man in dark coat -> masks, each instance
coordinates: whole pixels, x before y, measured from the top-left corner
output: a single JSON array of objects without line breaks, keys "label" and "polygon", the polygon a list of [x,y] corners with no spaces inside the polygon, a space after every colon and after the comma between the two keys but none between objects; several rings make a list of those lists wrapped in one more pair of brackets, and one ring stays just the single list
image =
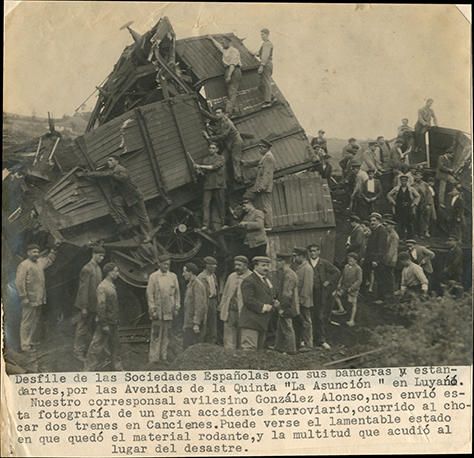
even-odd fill
[{"label": "man in dark coat", "polygon": [[151,224],[147,212],[143,196],[139,189],[130,176],[128,171],[124,166],[120,164],[118,155],[111,155],[107,160],[108,171],[88,171],[75,173],[79,177],[86,177],[109,180],[111,191],[111,203],[112,217],[119,227],[121,231],[128,231],[131,227],[131,223],[125,211],[125,206],[132,208],[138,220],[141,229],[148,242],[151,230]]},{"label": "man in dark coat", "polygon": [[326,332],[330,319],[333,302],[333,298],[332,294],[336,287],[341,272],[330,262],[320,257],[320,247],[316,244],[311,244],[308,248],[310,265],[313,269],[313,295],[314,307],[312,308],[313,338],[316,345],[327,349],[331,348],[327,341]]},{"label": "man in dark coat", "polygon": [[379,210],[380,202],[382,195],[382,187],[379,179],[375,178],[375,169],[371,168],[367,170],[368,179],[361,184],[358,196],[358,206],[357,204],[358,216],[362,219],[367,219],[370,214]]},{"label": "man in dark coat", "polygon": [[271,258],[263,256],[258,256],[253,258],[254,268],[254,272],[242,281],[241,289],[243,304],[239,319],[240,335],[240,345],[242,350],[258,350],[263,349],[264,344],[272,310],[279,304],[274,299],[274,293],[273,286],[267,277],[270,269]]},{"label": "man in dark coat", "polygon": [[102,272],[100,264],[104,259],[105,255],[105,248],[98,246],[93,248],[92,257],[88,263],[84,265],[80,272],[79,283],[76,298],[74,305],[79,310],[81,314],[76,326],[74,344],[74,354],[77,359],[84,361],[95,327],[97,307],[97,288],[102,280]]},{"label": "man in dark coat", "polygon": [[346,252],[349,253],[353,252],[358,254],[359,258],[359,263],[362,264],[365,258],[366,254],[367,240],[367,236],[365,231],[361,224],[360,218],[356,215],[351,215],[349,220],[352,230],[346,242]]},{"label": "man in dark coat", "polygon": [[463,253],[462,249],[458,240],[455,236],[449,236],[447,240],[447,244],[449,249],[444,258],[443,267],[444,265],[441,275],[441,282],[446,284],[449,280],[462,283],[463,279]]},{"label": "man in dark coat", "polygon": [[382,223],[382,216],[378,213],[374,213],[370,215],[370,221],[371,233],[368,239],[367,246],[366,261],[374,273],[375,282],[377,286],[376,291],[377,291],[375,303],[382,303],[384,299],[384,287],[387,277],[386,253],[388,248],[388,237],[387,230]]},{"label": "man in dark coat", "polygon": [[239,224],[239,226],[245,229],[244,248],[244,254],[250,259],[256,256],[262,256],[266,255],[267,243],[268,241],[264,226],[264,216],[263,211],[256,209],[253,202],[254,196],[252,193],[246,193],[242,200],[242,207],[245,214]]},{"label": "man in dark coat", "polygon": [[462,186],[457,184],[449,195],[447,206],[447,211],[450,234],[455,237],[461,242],[463,238],[463,234],[465,223],[464,207],[465,207],[464,201],[462,193]]}]

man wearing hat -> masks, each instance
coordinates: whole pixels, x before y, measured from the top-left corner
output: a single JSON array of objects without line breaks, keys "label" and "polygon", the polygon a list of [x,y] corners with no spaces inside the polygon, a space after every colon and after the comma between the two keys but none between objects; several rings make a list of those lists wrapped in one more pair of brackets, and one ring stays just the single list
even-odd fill
[{"label": "man wearing hat", "polygon": [[401,281],[401,286],[398,294],[405,297],[408,300],[412,298],[427,294],[429,286],[428,280],[421,267],[413,262],[410,258],[409,252],[402,252],[399,256],[399,260],[402,266]]},{"label": "man wearing hat", "polygon": [[53,264],[56,258],[56,251],[52,248],[47,255],[41,257],[39,245],[31,244],[27,248],[27,259],[23,260],[18,266],[16,273],[16,288],[21,302],[22,312],[20,327],[20,342],[21,350],[26,352],[35,350],[39,343],[39,327],[42,310],[42,306],[46,303],[46,291],[44,270]]},{"label": "man wearing hat", "polygon": [[446,203],[445,199],[446,197],[446,190],[449,182],[452,186],[456,181],[454,174],[454,153],[452,149],[448,149],[444,154],[439,156],[437,167],[436,176],[437,181],[438,179],[438,186],[439,204],[441,208],[444,208]]},{"label": "man wearing hat", "polygon": [[435,212],[434,197],[431,191],[429,184],[423,180],[423,174],[421,170],[416,170],[414,174],[414,180],[413,187],[416,189],[420,196],[420,201],[416,210],[416,233],[421,237],[430,237],[430,223],[433,217],[433,212]]},{"label": "man wearing hat", "polygon": [[391,215],[388,217],[384,217],[384,224],[387,230],[387,246],[385,258],[385,262],[387,277],[384,286],[387,295],[393,294],[395,287],[395,282],[394,271],[397,264],[398,257],[399,243],[399,236],[396,230],[396,222],[391,219]]},{"label": "man wearing hat", "polygon": [[224,336],[223,334],[224,349],[231,350],[236,350],[239,345],[239,317],[243,304],[241,285],[242,281],[253,273],[249,268],[249,259],[243,255],[239,255],[234,258],[234,271],[228,277],[225,283],[219,307],[220,313],[220,318],[224,324]]},{"label": "man wearing hat", "polygon": [[381,164],[381,170],[383,171],[387,169],[390,165],[390,148],[388,143],[385,139],[384,136],[378,136],[376,142],[376,146],[379,151],[378,152],[378,157],[380,158]]},{"label": "man wearing hat", "polygon": [[382,216],[378,213],[374,213],[370,215],[370,225],[371,233],[368,238],[367,245],[366,259],[367,271],[373,272],[376,285],[376,299],[375,303],[382,303],[385,297],[386,287],[385,283],[387,278],[386,251],[387,253],[387,230],[382,223]]},{"label": "man wearing hat", "polygon": [[448,251],[444,257],[443,262],[443,267],[440,278],[441,282],[446,284],[450,281],[455,281],[459,283],[463,283],[463,251],[460,244],[458,240],[455,236],[449,236],[447,240]]},{"label": "man wearing hat", "polygon": [[272,86],[271,88],[272,81],[271,77],[273,72],[273,61],[272,57],[273,53],[273,45],[269,39],[270,32],[268,28],[261,29],[262,44],[256,56],[260,59],[260,64],[258,71],[260,78],[259,88],[263,94],[264,103],[262,104],[262,108],[266,108],[272,106]]},{"label": "man wearing hat", "polygon": [[235,47],[231,45],[231,40],[229,36],[222,36],[222,44],[211,36],[209,36],[210,39],[216,47],[222,54],[222,60],[225,70],[224,78],[227,88],[228,98],[226,104],[226,112],[230,117],[234,110],[236,104],[238,91],[242,77],[241,68],[241,59],[240,52]]},{"label": "man wearing hat", "polygon": [[215,344],[217,337],[217,309],[219,294],[219,287],[216,274],[217,264],[217,260],[211,256],[205,256],[204,261],[205,269],[196,277],[202,282],[206,289],[207,301],[207,319],[206,324],[203,330],[203,342]]},{"label": "man wearing hat", "polygon": [[318,133],[317,137],[313,137],[311,141],[311,146],[314,148],[312,149],[321,148],[326,156],[328,153],[327,145],[327,141],[325,137],[325,131],[323,130],[319,130]]},{"label": "man wearing hat", "polygon": [[350,224],[352,229],[350,234],[346,242],[346,252],[354,252],[358,254],[360,263],[362,264],[365,258],[367,243],[368,233],[367,235],[362,226],[360,218],[356,215],[351,215],[349,219]]},{"label": "man wearing hat", "polygon": [[214,116],[205,112],[202,113],[215,120],[215,124],[213,127],[213,131],[210,135],[206,130],[202,132],[205,138],[210,142],[215,142],[224,147],[220,150],[226,150],[226,158],[231,158],[233,167],[234,176],[234,180],[239,183],[243,181],[241,166],[242,149],[243,145],[243,140],[238,130],[234,124],[225,113],[221,107],[215,109]]},{"label": "man wearing hat", "polygon": [[183,278],[187,283],[184,301],[183,343],[183,350],[193,345],[203,341],[203,330],[205,329],[207,318],[207,298],[206,289],[202,282],[197,277],[199,271],[195,263],[187,262],[183,268]]},{"label": "man wearing hat", "polygon": [[401,238],[404,239],[409,238],[413,236],[413,223],[416,213],[416,208],[420,201],[420,196],[416,189],[408,184],[408,177],[405,175],[400,175],[400,185],[393,188],[387,195],[388,202],[392,205],[396,220],[398,224],[398,232]]},{"label": "man wearing hat", "polygon": [[382,187],[379,179],[375,178],[375,169],[369,168],[367,171],[368,179],[362,183],[357,197],[358,201],[357,208],[358,214],[361,219],[365,219],[372,213],[378,210],[380,204],[380,200],[382,196]]},{"label": "man wearing hat", "polygon": [[293,319],[300,314],[300,307],[298,295],[298,281],[297,274],[291,269],[292,253],[278,253],[276,257],[276,262],[277,268],[275,278],[275,297],[279,304],[276,310],[278,314],[278,319],[275,340],[275,350],[284,353],[295,354],[297,350],[295,332],[293,326]]},{"label": "man wearing hat", "polygon": [[122,232],[130,230],[132,226],[125,210],[125,206],[132,208],[137,218],[141,229],[145,237],[145,241],[149,241],[151,229],[151,224],[147,212],[143,196],[136,184],[133,181],[127,169],[119,163],[119,156],[115,154],[107,158],[107,171],[96,171],[76,172],[77,177],[88,177],[108,181],[111,189],[111,203],[112,217]]},{"label": "man wearing hat", "polygon": [[360,146],[356,142],[357,140],[352,137],[348,139],[348,144],[343,147],[342,154],[342,158],[339,164],[341,168],[344,179],[351,171],[351,164],[359,150],[360,150]]},{"label": "man wearing hat", "polygon": [[270,270],[271,259],[265,256],[257,256],[252,259],[254,266],[254,272],[242,281],[241,288],[243,304],[239,319],[240,335],[240,346],[242,350],[258,350],[263,349],[269,324],[274,307],[278,306],[278,302],[274,300],[274,291],[273,286],[267,277]]},{"label": "man wearing hat", "polygon": [[81,361],[85,361],[85,357],[95,329],[96,316],[97,310],[97,288],[103,279],[100,265],[105,257],[105,249],[101,246],[95,246],[92,251],[92,257],[81,269],[79,277],[79,284],[74,305],[80,312],[80,317],[77,323],[75,331],[74,345],[73,349],[75,357]]},{"label": "man wearing hat", "polygon": [[117,292],[115,284],[120,272],[118,266],[113,263],[107,263],[103,268],[104,280],[97,286],[97,312],[96,325],[93,337],[87,352],[84,368],[85,371],[95,371],[104,369],[108,361],[104,361],[104,357],[110,358],[110,362],[114,370],[121,371],[123,369],[120,352],[121,347],[120,343],[118,327],[119,319],[119,304]]},{"label": "man wearing hat", "polygon": [[450,235],[454,236],[461,242],[462,242],[465,223],[465,216],[464,212],[465,206],[464,199],[462,193],[462,185],[457,184],[449,194],[449,197],[446,210],[447,210],[448,222],[450,230]]},{"label": "man wearing hat", "polygon": [[432,261],[435,257],[435,253],[424,246],[420,244],[414,239],[408,239],[406,242],[407,250],[410,255],[411,260],[422,267],[425,274],[429,282],[431,282],[431,278],[433,271]]},{"label": "man wearing hat", "polygon": [[211,142],[208,147],[209,153],[202,161],[202,164],[193,164],[197,172],[204,175],[203,190],[203,231],[207,230],[211,225],[211,213],[214,218],[213,223],[213,228],[217,230],[221,229],[225,221],[225,196],[226,198],[225,160],[223,156],[219,154],[218,144]]},{"label": "man wearing hat", "polygon": [[171,331],[173,318],[178,314],[180,307],[180,290],[178,280],[176,274],[170,271],[170,255],[164,254],[158,257],[158,270],[152,273],[149,278],[146,291],[149,315],[151,322],[151,330],[149,354],[149,363],[156,363],[160,361],[167,361],[167,353],[169,342],[169,335]]},{"label": "man wearing hat", "polygon": [[242,200],[242,206],[244,214],[243,219],[240,221],[239,226],[245,229],[244,247],[248,258],[251,259],[255,256],[262,256],[266,254],[267,242],[268,241],[264,226],[264,215],[262,211],[256,209],[253,203],[254,195],[251,193],[246,192]]},{"label": "man wearing hat", "polygon": [[[293,251],[294,257],[295,267],[298,283],[298,294],[300,309],[300,315],[293,319],[296,336],[296,347],[301,351],[307,351],[313,347],[313,328],[311,314],[311,308],[314,306],[313,301],[313,270],[308,261],[307,256],[307,249],[296,246]],[[304,346],[301,345],[303,342]]]},{"label": "man wearing hat", "polygon": [[257,168],[256,178],[254,184],[249,189],[249,191],[255,194],[255,205],[258,209],[263,211],[265,219],[264,222],[267,229],[272,228],[272,202],[273,178],[275,167],[275,159],[271,151],[272,143],[264,139],[261,139],[258,145],[261,156],[261,159],[242,161],[245,166],[256,166]]}]

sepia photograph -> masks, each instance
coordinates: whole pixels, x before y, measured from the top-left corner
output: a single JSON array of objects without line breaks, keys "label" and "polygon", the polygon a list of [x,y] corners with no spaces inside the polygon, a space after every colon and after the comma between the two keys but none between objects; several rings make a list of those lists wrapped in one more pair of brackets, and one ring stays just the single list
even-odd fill
[{"label": "sepia photograph", "polygon": [[97,372],[250,370],[288,371],[427,366],[468,366],[472,364],[472,122],[470,10],[451,5],[108,2],[22,2],[5,2],[2,192],[2,310],[4,367],[8,375]]}]

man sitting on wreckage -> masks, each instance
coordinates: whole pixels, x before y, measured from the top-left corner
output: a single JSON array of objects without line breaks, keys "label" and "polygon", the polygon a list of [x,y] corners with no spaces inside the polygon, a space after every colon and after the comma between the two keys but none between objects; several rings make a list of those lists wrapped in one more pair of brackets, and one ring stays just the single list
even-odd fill
[{"label": "man sitting on wreckage", "polygon": [[107,162],[107,166],[108,170],[102,171],[80,171],[76,172],[76,176],[81,177],[95,178],[108,180],[110,184],[111,194],[110,204],[112,212],[111,216],[119,227],[119,233],[123,233],[131,230],[132,226],[130,220],[125,211],[125,206],[131,207],[137,218],[141,229],[145,237],[144,242],[150,241],[151,225],[145,205],[144,199],[142,194],[136,185],[132,180],[127,169],[119,163],[119,155],[113,154],[108,157]]}]

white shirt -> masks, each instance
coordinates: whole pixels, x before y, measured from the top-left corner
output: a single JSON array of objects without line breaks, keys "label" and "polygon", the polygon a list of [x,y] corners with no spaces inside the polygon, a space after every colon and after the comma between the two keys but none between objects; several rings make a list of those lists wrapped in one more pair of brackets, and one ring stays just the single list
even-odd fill
[{"label": "white shirt", "polygon": [[238,66],[242,66],[241,61],[240,52],[234,47],[230,46],[230,47],[226,49],[222,48],[222,52],[223,56],[222,60],[225,66],[229,66],[231,65]]},{"label": "white shirt", "polygon": [[375,180],[369,178],[367,181],[367,191],[373,193],[375,192]]},{"label": "white shirt", "polygon": [[254,271],[254,272],[262,281],[262,282],[266,283],[269,288],[272,288],[272,284],[269,279],[265,277],[258,273],[259,272]]},{"label": "white shirt", "polygon": [[315,268],[319,262],[319,257],[315,259],[310,258],[310,264],[311,264],[313,268]]},{"label": "white shirt", "polygon": [[413,259],[416,260],[417,258],[417,253],[415,248],[412,248],[410,251],[410,253]]},{"label": "white shirt", "polygon": [[455,197],[454,195],[451,201],[451,206],[454,206],[455,203],[459,197],[459,195],[455,195]]}]

